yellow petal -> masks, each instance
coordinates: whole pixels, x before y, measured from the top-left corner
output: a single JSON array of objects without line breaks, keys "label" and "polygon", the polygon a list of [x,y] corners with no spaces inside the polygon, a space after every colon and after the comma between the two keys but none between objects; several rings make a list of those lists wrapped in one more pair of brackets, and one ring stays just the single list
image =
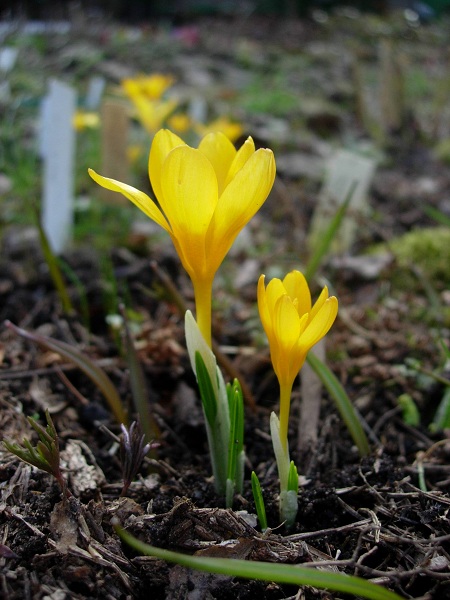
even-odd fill
[{"label": "yellow petal", "polygon": [[299,346],[305,350],[306,352],[328,333],[328,332],[335,320],[338,309],[338,301],[334,296],[327,299],[314,318],[307,327],[300,338],[299,342]]},{"label": "yellow petal", "polygon": [[184,258],[197,273],[205,274],[210,256],[205,255],[205,236],[218,199],[217,180],[210,162],[200,151],[186,146],[179,146],[172,150],[163,163],[161,177],[161,195],[160,204],[171,226],[173,234],[182,249]]},{"label": "yellow petal", "polygon": [[217,265],[217,269],[230,248],[241,229],[245,226],[264,203],[272,187],[275,176],[275,160],[271,151],[262,149],[254,153],[225,189],[219,200],[211,222],[211,227],[207,234],[206,245],[209,253],[216,252],[217,258],[222,257]]},{"label": "yellow petal", "polygon": [[225,183],[229,169],[236,154],[236,149],[228,138],[221,132],[207,134],[201,141],[198,148],[208,159],[211,163],[217,176],[219,195],[221,194],[225,186]]},{"label": "yellow petal", "polygon": [[304,353],[298,347],[298,340],[307,322],[307,314],[300,319],[296,309],[288,295],[284,295],[277,302],[275,309],[274,338],[270,344],[272,361],[274,365],[274,369],[281,384],[287,384],[291,385],[304,361]]},{"label": "yellow petal", "polygon": [[252,138],[248,137],[247,139],[241,147],[237,152],[229,169],[226,179],[224,188],[233,179],[236,174],[245,164],[249,159],[251,155],[255,152],[255,146]]},{"label": "yellow petal", "polygon": [[265,275],[262,274],[258,280],[257,293],[257,300],[258,308],[262,324],[268,338],[270,339],[272,330],[272,321],[271,314],[269,313],[266,296],[265,279]]},{"label": "yellow petal", "polygon": [[325,286],[322,291],[319,297],[314,304],[314,305],[310,311],[310,321],[312,321],[325,303],[328,298],[329,295],[327,286]]},{"label": "yellow petal", "polygon": [[285,353],[285,360],[289,361],[289,353],[298,340],[300,333],[300,320],[296,309],[292,301],[289,296],[285,294],[279,298],[276,304],[274,314],[274,329],[276,338],[279,345]]},{"label": "yellow petal", "polygon": [[293,301],[296,298],[298,302],[297,307],[297,311],[300,316],[311,311],[311,296],[308,284],[303,274],[297,270],[294,270],[286,275],[283,280],[283,284],[288,294]]},{"label": "yellow petal", "polygon": [[121,193],[138,207],[143,212],[150,218],[170,233],[170,227],[166,219],[154,202],[149,196],[133,187],[113,179],[101,176],[91,169],[88,169],[88,173],[98,184],[107,189]]},{"label": "yellow petal", "polygon": [[266,289],[266,299],[269,311],[273,316],[275,312],[275,307],[278,300],[284,295],[286,295],[286,291],[280,279],[274,277],[269,283]]},{"label": "yellow petal", "polygon": [[149,156],[148,168],[150,180],[154,194],[159,203],[161,201],[161,172],[164,161],[171,150],[178,146],[186,146],[185,142],[178,136],[170,131],[165,129],[162,129],[157,132],[153,140]]}]

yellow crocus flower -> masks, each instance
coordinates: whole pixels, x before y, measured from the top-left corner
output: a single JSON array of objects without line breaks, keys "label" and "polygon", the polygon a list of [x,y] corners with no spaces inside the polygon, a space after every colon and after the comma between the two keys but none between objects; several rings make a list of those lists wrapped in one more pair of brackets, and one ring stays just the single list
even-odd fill
[{"label": "yellow crocus flower", "polygon": [[287,438],[291,393],[294,380],[305,361],[308,351],[327,334],[337,316],[338,302],[335,296],[329,297],[327,286],[323,289],[317,301],[312,307],[310,291],[305,277],[298,271],[294,270],[286,275],[284,279],[273,279],[265,287],[265,276],[261,275],[258,284],[257,297],[260,317],[269,342],[272,364],[280,384],[280,438],[286,452],[287,449]]},{"label": "yellow crocus flower", "polygon": [[160,130],[154,137],[149,158],[149,177],[158,205],[146,194],[124,183],[100,175],[89,169],[90,176],[105,188],[122,193],[147,215],[169,233],[181,260],[193,283],[198,326],[207,343],[211,345],[211,307],[212,285],[215,274],[238,234],[264,203],[273,185],[276,167],[273,152],[268,149],[255,150],[254,141],[249,137],[238,151],[223,133],[211,133],[202,139],[197,149],[188,146],[178,136],[167,130]]},{"label": "yellow crocus flower", "polygon": [[151,75],[140,75],[134,78],[128,78],[121,81],[121,85],[126,94],[130,97],[142,94],[148,99],[154,100],[160,98],[169,87],[173,85],[175,79],[171,76],[156,73]]}]

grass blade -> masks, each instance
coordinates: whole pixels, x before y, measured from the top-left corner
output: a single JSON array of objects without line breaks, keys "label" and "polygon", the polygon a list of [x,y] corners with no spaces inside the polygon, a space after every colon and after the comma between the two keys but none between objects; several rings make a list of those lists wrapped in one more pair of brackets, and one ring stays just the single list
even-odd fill
[{"label": "grass blade", "polygon": [[365,456],[370,453],[370,449],[367,437],[364,431],[359,418],[349,398],[340,382],[327,366],[316,356],[311,351],[307,357],[307,361],[313,370],[320,379],[325,387],[328,391],[333,399],[341,416],[345,423],[353,440],[357,447],[361,456]]},{"label": "grass blade", "polygon": [[129,368],[131,392],[135,409],[139,416],[139,421],[145,436],[145,441],[149,443],[159,437],[159,430],[150,409],[149,395],[142,366],[139,360],[127,321],[125,307],[121,305],[119,308],[123,320],[126,360]]},{"label": "grass blade", "polygon": [[320,237],[320,242],[316,244],[311,257],[308,262],[305,272],[305,276],[308,281],[311,281],[318,269],[323,259],[327,254],[344,217],[358,183],[354,181],[351,186],[347,195],[343,203],[338,208],[335,214],[324,233]]},{"label": "grass blade", "polygon": [[142,542],[120,527],[115,524],[115,530],[124,541],[140,553],[178,564],[189,568],[236,577],[261,580],[302,586],[306,585],[322,589],[327,589],[354,595],[371,600],[403,600],[400,596],[382,587],[357,577],[334,572],[330,572],[304,566],[235,559],[203,557],[187,555],[151,546]]},{"label": "grass blade", "polygon": [[74,312],[72,304],[59,266],[58,259],[52,249],[38,214],[37,208],[35,206],[36,222],[38,230],[41,248],[50,273],[51,278],[55,287],[61,303],[64,314],[71,314]]}]

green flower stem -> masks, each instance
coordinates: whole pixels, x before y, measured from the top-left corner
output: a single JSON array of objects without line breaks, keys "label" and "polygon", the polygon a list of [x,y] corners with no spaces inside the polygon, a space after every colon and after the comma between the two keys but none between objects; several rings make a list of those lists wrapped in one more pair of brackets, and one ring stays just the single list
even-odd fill
[{"label": "green flower stem", "polygon": [[293,381],[289,384],[283,383],[280,382],[280,418],[279,435],[282,446],[285,454],[288,454],[288,431],[290,411],[290,406],[292,389]]},{"label": "green flower stem", "polygon": [[[212,349],[216,357],[219,364],[228,375],[231,380],[239,379],[244,398],[248,407],[254,412],[256,411],[256,404],[252,392],[239,373],[232,362],[220,349],[219,345],[212,340]],[[180,315],[185,315],[187,310],[187,306],[185,301],[166,272],[163,271],[155,261],[151,261],[150,266],[164,287],[171,300],[177,307]]]},{"label": "green flower stem", "polygon": [[193,281],[196,311],[196,319],[200,330],[210,349],[212,344],[211,322],[212,286],[212,281]]},{"label": "green flower stem", "polygon": [[311,567],[235,559],[202,557],[192,556],[179,553],[145,544],[117,525],[115,525],[116,532],[126,543],[142,554],[151,556],[189,568],[236,577],[303,586],[307,585],[321,589],[326,589],[349,594],[372,600],[402,600],[401,596],[382,587],[357,577],[338,573],[317,570]]}]

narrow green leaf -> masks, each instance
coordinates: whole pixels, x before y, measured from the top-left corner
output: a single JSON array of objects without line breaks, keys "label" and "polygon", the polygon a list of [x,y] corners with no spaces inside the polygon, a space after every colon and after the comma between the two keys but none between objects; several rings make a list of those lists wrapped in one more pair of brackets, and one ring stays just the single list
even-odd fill
[{"label": "narrow green leaf", "polygon": [[86,287],[77,274],[67,262],[60,257],[57,257],[57,263],[62,273],[71,284],[76,288],[82,321],[87,330],[90,331],[90,322],[89,305]]},{"label": "narrow green leaf", "polygon": [[251,478],[251,483],[253,496],[256,510],[261,529],[263,532],[268,528],[265,506],[261,487],[260,482],[258,477],[254,471],[252,471]]},{"label": "narrow green leaf", "polygon": [[34,207],[37,227],[42,251],[49,270],[50,275],[60,300],[64,313],[69,314],[73,313],[73,307],[58,263],[58,259],[52,249],[40,219],[36,205]]},{"label": "narrow green leaf", "polygon": [[243,413],[243,397],[241,388],[237,379],[235,379],[232,385],[227,387],[229,404],[230,424],[230,430],[228,456],[228,479],[235,481],[236,477],[237,464],[239,455],[243,449],[244,416]]},{"label": "narrow green leaf", "polygon": [[338,208],[335,215],[331,220],[326,230],[320,236],[320,241],[316,244],[312,254],[308,262],[305,272],[305,278],[309,281],[313,278],[319,267],[323,259],[328,253],[331,245],[342,222],[348,207],[350,203],[357,185],[357,181],[354,181],[351,186],[347,195],[343,203]]},{"label": "narrow green leaf", "polygon": [[57,353],[82,370],[102,392],[110,407],[116,419],[120,423],[127,424],[128,419],[123,407],[120,397],[116,388],[103,369],[77,349],[67,343],[27,331],[14,325],[10,321],[6,321],[5,325],[19,335],[33,342],[46,349]]},{"label": "narrow green leaf", "polygon": [[401,596],[383,587],[354,576],[320,570],[306,566],[233,559],[192,556],[179,553],[149,545],[142,542],[120,527],[115,525],[116,532],[122,539],[139,553],[175,563],[185,567],[208,572],[223,574],[230,576],[303,586],[307,585],[321,589],[326,589],[349,594],[372,600],[402,600]]},{"label": "narrow green leaf", "polygon": [[206,418],[213,431],[217,413],[217,400],[209,374],[202,356],[199,351],[195,351],[195,369],[202,402]]},{"label": "narrow green leaf", "polygon": [[131,392],[134,406],[139,416],[139,421],[145,436],[145,441],[148,443],[159,437],[159,430],[154,418],[150,410],[150,403],[148,389],[142,367],[138,357],[128,324],[125,308],[121,305],[119,308],[123,321],[124,327],[125,349],[126,359],[130,374],[130,378]]},{"label": "narrow green leaf", "polygon": [[439,223],[445,226],[450,227],[450,218],[445,214],[441,211],[432,206],[425,206],[423,210],[430,217],[434,219]]},{"label": "narrow green leaf", "polygon": [[402,418],[405,423],[413,427],[417,427],[420,423],[420,414],[416,404],[410,394],[405,393],[400,395],[397,399],[397,401],[402,410]]},{"label": "narrow green leaf", "polygon": [[298,494],[299,483],[298,482],[298,471],[293,461],[291,461],[289,470],[288,479],[288,491],[292,491]]},{"label": "narrow green leaf", "polygon": [[334,401],[339,412],[347,427],[352,438],[358,449],[361,456],[367,456],[370,452],[370,447],[365,433],[358,416],[347,394],[339,381],[331,371],[317,356],[310,352],[307,357],[307,361],[313,370],[320,379]]},{"label": "narrow green leaf", "polygon": [[450,387],[447,387],[444,392],[441,402],[439,404],[432,422],[429,426],[430,432],[435,432],[450,428]]}]

